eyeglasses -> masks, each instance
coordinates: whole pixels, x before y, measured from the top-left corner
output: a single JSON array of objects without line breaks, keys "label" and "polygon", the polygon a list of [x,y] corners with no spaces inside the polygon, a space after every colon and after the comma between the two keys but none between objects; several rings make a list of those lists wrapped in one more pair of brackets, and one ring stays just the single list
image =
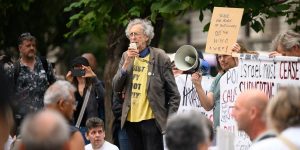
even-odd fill
[{"label": "eyeglasses", "polygon": [[130,39],[132,37],[138,37],[142,35],[142,33],[133,32],[129,34]]}]

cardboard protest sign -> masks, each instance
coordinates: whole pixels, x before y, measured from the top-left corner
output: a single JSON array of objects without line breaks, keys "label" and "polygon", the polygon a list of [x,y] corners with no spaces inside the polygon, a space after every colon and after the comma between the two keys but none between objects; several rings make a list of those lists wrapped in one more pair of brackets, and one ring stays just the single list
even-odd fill
[{"label": "cardboard protest sign", "polygon": [[220,81],[220,101],[221,105],[220,110],[220,128],[224,129],[231,132],[235,132],[235,149],[248,149],[251,144],[249,137],[243,132],[238,131],[237,132],[238,128],[234,119],[231,115],[237,96],[242,92],[248,89],[255,88],[264,91],[270,98],[274,96],[277,91],[279,86],[284,85],[296,85],[300,86],[299,77],[300,79],[300,64],[299,57],[291,57],[279,56],[271,58],[264,56],[246,54],[242,54],[238,66],[227,71],[223,76]]},{"label": "cardboard protest sign", "polygon": [[231,49],[232,45],[237,42],[237,38],[243,13],[244,8],[230,8],[218,7],[214,7],[214,8],[209,29],[205,51],[207,53],[222,54],[226,54],[231,55],[232,50]]}]

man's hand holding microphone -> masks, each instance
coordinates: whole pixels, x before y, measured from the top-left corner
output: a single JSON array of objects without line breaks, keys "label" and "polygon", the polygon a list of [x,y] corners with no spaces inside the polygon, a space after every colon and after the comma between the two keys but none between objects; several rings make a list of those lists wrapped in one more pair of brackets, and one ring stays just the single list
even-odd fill
[{"label": "man's hand holding microphone", "polygon": [[127,51],[127,58],[126,56],[125,61],[123,65],[122,69],[127,70],[127,68],[130,63],[130,62],[134,60],[134,58],[139,56],[139,50],[137,48],[137,44],[135,43],[130,43]]}]

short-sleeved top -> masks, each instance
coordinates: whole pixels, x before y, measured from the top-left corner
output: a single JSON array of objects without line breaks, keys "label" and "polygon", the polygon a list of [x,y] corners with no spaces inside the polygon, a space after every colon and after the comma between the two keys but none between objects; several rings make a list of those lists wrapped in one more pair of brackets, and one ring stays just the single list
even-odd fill
[{"label": "short-sleeved top", "polygon": [[216,128],[216,127],[220,126],[220,84],[219,82],[223,74],[224,73],[218,73],[211,85],[211,87],[209,91],[213,93],[214,104],[213,111],[214,128],[215,130]]},{"label": "short-sleeved top", "polygon": [[[15,85],[14,87],[15,99],[16,105],[15,103],[14,108],[17,114],[23,116],[27,114],[28,113],[37,111],[43,108],[44,105],[43,100],[45,91],[46,91],[50,84],[47,77],[47,73],[55,79],[52,67],[50,63],[48,63],[48,71],[46,72],[44,68],[40,58],[36,56],[36,62],[34,66],[33,70],[21,63],[20,64],[20,69],[19,74],[16,80],[17,81],[14,81]],[[8,75],[12,81],[14,79],[15,67],[11,67],[6,70]]]}]

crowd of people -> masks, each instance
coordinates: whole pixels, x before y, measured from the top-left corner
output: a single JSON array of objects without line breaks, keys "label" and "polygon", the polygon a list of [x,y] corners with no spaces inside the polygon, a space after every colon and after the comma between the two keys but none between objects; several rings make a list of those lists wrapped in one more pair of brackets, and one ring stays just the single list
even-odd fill
[{"label": "crowd of people", "polygon": [[[149,20],[139,18],[130,21],[125,31],[126,35],[130,42],[130,46],[123,54],[112,83],[113,90],[112,101],[112,110],[115,116],[114,127],[114,141],[111,143],[105,140],[104,116],[104,99],[105,89],[103,83],[97,78],[95,57],[89,52],[73,59],[64,80],[56,80],[51,64],[45,58],[37,56],[36,38],[29,33],[22,33],[18,40],[18,48],[20,52],[20,57],[15,63],[0,63],[0,144],[0,150],[78,150],[154,150],[162,150],[166,149],[175,150],[206,150],[215,144],[217,129],[220,125],[220,83],[220,79],[228,70],[237,66],[239,60],[231,55],[216,54],[218,73],[207,92],[203,87],[202,80],[205,73],[198,69],[186,72],[178,70],[175,64],[162,49],[149,46],[154,36],[154,28]],[[252,142],[250,149],[269,149],[292,150],[300,149],[300,141],[297,137],[300,133],[300,88],[295,86],[281,86],[275,96],[270,98],[262,91],[255,89],[251,89],[244,91],[238,96],[231,114],[237,123],[238,129],[246,133]],[[178,90],[178,78],[181,73],[189,77],[184,80],[191,80],[192,92],[196,93],[198,101],[205,110],[213,110],[213,120],[211,121],[201,113],[193,111],[176,113],[184,93]],[[283,56],[300,56],[300,34],[292,31],[287,31],[276,36],[273,41],[273,48],[270,57]],[[236,43],[232,47],[232,51],[240,53],[257,53],[246,49],[240,44]]]}]

